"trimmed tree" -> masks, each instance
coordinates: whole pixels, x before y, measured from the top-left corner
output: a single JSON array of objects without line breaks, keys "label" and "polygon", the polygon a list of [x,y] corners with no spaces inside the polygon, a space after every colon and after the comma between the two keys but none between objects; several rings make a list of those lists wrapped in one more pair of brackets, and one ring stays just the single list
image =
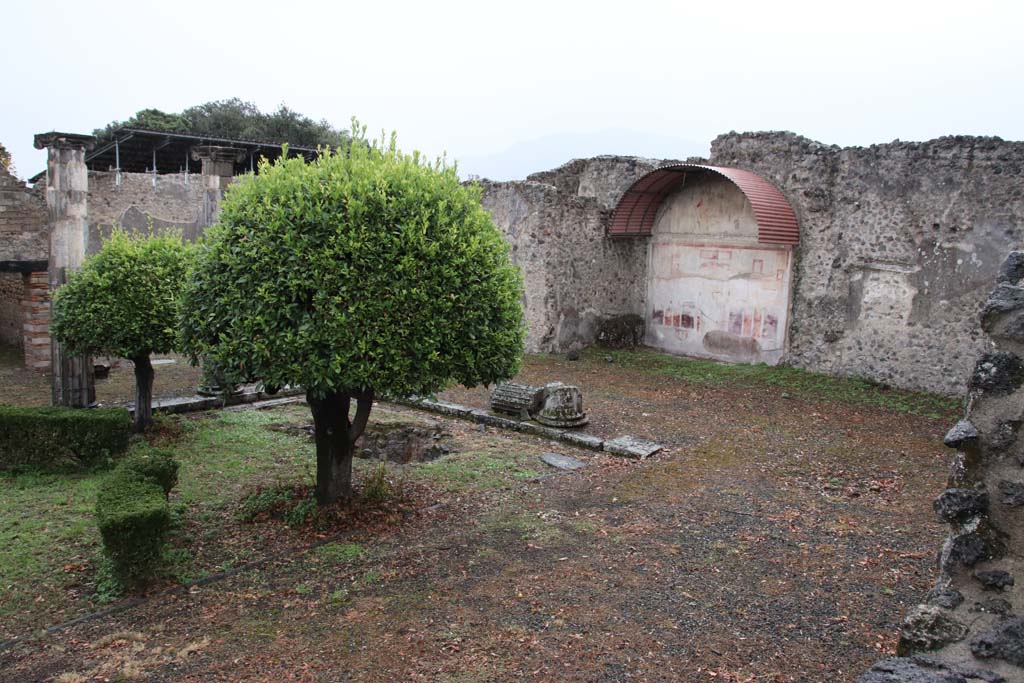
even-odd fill
[{"label": "trimmed tree", "polygon": [[[353,447],[366,426],[375,396],[428,395],[454,381],[470,387],[513,377],[521,362],[524,330],[520,303],[521,282],[517,269],[509,263],[507,246],[480,203],[480,188],[462,186],[454,169],[397,151],[393,135],[389,144],[370,143],[359,133],[360,142],[344,153],[324,153],[313,163],[283,157],[229,188],[217,225],[208,231],[183,299],[183,344],[194,360],[207,359],[237,381],[260,378],[268,386],[299,385],[304,387],[314,421],[317,464],[316,499],[322,505],[350,496]],[[350,420],[350,405],[356,403],[355,417]]]},{"label": "trimmed tree", "polygon": [[150,358],[151,353],[166,353],[173,350],[177,339],[178,300],[194,249],[176,234],[147,237],[133,237],[116,228],[98,253],[87,259],[81,268],[54,294],[51,333],[73,354],[121,356],[133,361],[136,382],[135,416],[132,431],[142,431],[152,420],[152,395],[154,374]]}]

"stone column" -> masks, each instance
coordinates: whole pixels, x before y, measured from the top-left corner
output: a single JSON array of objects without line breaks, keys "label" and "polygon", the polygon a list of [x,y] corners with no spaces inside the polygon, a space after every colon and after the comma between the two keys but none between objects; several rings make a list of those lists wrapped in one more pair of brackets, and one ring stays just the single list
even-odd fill
[{"label": "stone column", "polygon": [[245,158],[247,154],[246,150],[240,148],[208,145],[192,147],[191,158],[202,162],[202,174],[206,189],[204,195],[203,206],[200,218],[200,229],[205,228],[216,222],[224,191],[234,178],[234,165]]},{"label": "stone column", "polygon": [[[88,172],[85,163],[85,153],[95,145],[95,137],[53,132],[35,135],[34,145],[38,149],[48,149],[46,189],[50,243],[48,274],[51,294],[66,282],[69,274],[80,267],[85,258],[88,229],[87,195],[88,191]],[[53,371],[52,398],[53,405],[75,407],[89,407],[95,404],[95,390],[92,359],[84,356],[73,357],[66,354],[58,342],[51,340],[51,359]]]}]

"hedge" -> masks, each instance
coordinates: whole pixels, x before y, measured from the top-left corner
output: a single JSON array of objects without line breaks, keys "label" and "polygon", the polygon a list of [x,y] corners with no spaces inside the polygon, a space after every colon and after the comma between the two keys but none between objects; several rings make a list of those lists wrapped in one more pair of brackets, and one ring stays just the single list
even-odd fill
[{"label": "hedge", "polygon": [[118,465],[118,469],[128,469],[143,477],[152,481],[161,487],[165,495],[169,494],[178,481],[177,477],[179,466],[167,451],[158,449],[140,450],[133,452],[121,460]]},{"label": "hedge", "polygon": [[106,555],[111,561],[115,576],[126,588],[141,583],[151,576],[160,563],[171,523],[171,514],[163,487],[153,478],[144,476],[128,467],[117,467],[98,492],[95,512]]},{"label": "hedge", "polygon": [[25,408],[0,404],[0,470],[56,470],[97,464],[125,451],[128,445],[131,420],[129,412],[122,408],[77,409],[50,407]]}]

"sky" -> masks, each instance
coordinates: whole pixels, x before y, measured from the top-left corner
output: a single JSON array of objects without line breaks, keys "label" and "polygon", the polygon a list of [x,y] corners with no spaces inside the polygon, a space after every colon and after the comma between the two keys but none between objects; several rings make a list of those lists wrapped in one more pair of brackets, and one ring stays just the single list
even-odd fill
[{"label": "sky", "polygon": [[173,112],[208,101],[238,97],[271,112],[282,103],[306,115],[346,128],[354,115],[372,131],[397,131],[400,147],[458,160],[461,173],[505,180],[548,169],[577,157],[613,153],[672,159],[707,154],[713,137],[729,131],[789,130],[825,143],[847,146],[965,134],[1024,140],[1024,56],[1019,31],[1024,22],[1024,3],[986,0],[907,2],[901,0],[844,2],[814,1],[572,2],[521,0],[513,3],[461,2],[230,1],[110,2],[36,0],[4,3],[0,63],[0,141],[11,153],[19,175],[26,178],[45,168],[45,152],[32,149],[33,134],[51,130],[85,133],[148,107]]}]

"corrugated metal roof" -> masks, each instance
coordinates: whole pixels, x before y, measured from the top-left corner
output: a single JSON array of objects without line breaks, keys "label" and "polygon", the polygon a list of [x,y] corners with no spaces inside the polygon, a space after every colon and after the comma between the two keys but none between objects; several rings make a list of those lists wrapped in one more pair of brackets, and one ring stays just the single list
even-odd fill
[{"label": "corrugated metal roof", "polygon": [[683,184],[688,173],[714,173],[724,177],[737,186],[750,201],[758,226],[758,242],[771,244],[796,245],[799,240],[799,227],[792,208],[780,190],[759,175],[742,169],[691,164],[674,164],[659,168],[640,178],[626,191],[616,206],[607,232],[609,236],[645,236],[651,234],[658,209],[665,199]]}]

